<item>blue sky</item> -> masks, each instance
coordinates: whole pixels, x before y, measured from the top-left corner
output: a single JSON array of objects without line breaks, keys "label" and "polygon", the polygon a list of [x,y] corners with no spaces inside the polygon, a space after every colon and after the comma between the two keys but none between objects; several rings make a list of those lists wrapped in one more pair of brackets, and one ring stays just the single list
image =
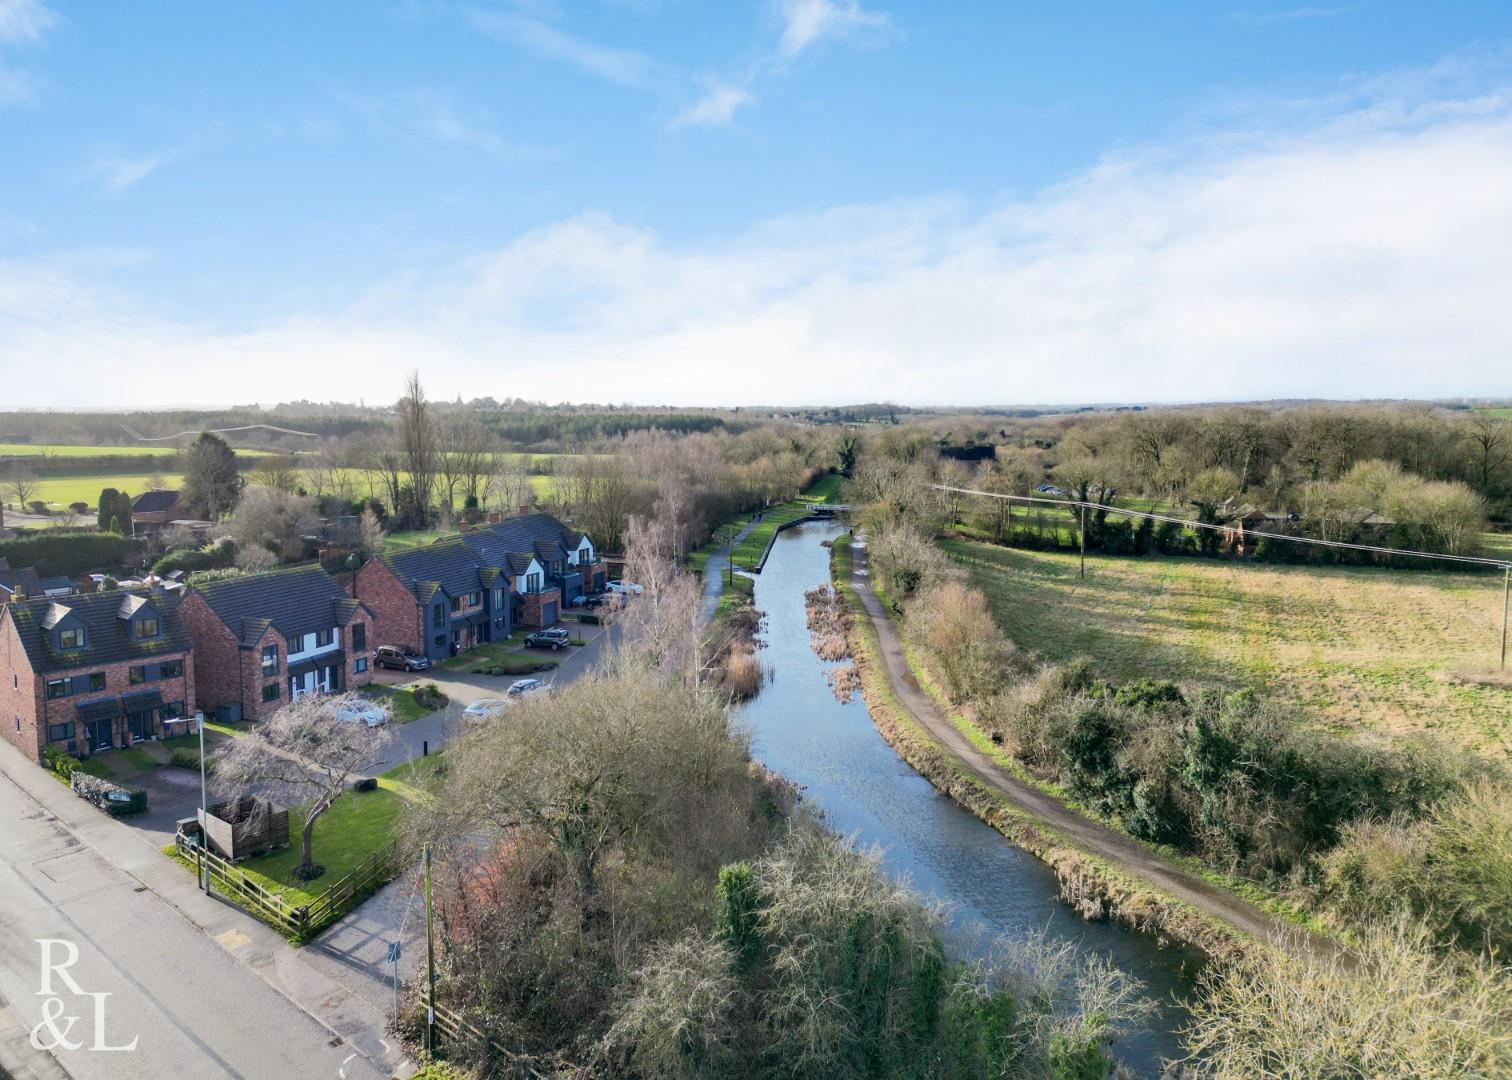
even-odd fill
[{"label": "blue sky", "polygon": [[[437,393],[674,403],[827,402],[877,398],[932,403],[1512,394],[1502,253],[1512,236],[1512,108],[1508,93],[1512,5],[1484,3],[890,3],[885,0],[559,0],[221,5],[0,0],[0,370],[13,377],[11,401],[28,406],[391,397],[411,365]],[[818,381],[815,371],[866,373],[864,379]]]}]

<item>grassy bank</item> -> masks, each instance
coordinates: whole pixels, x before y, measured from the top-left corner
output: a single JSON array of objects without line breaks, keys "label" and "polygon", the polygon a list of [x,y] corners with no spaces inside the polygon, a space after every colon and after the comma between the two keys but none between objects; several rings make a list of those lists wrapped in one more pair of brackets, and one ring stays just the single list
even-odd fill
[{"label": "grassy bank", "polygon": [[1420,573],[1364,568],[1293,568],[1186,558],[1090,558],[1086,580],[1078,579],[1075,555],[1009,549],[958,540],[943,544],[990,600],[995,617],[1009,639],[1053,662],[1088,655],[1100,674],[1116,682],[1153,677],[1259,687],[1340,728],[1365,726],[1385,733],[1431,730],[1498,760],[1512,756],[1512,691],[1460,681],[1457,672],[1487,669],[1496,658],[1501,616],[1500,582],[1489,575]]},{"label": "grassy bank", "polygon": [[1010,840],[1050,866],[1061,883],[1063,898],[1087,917],[1108,917],[1130,927],[1195,947],[1210,956],[1231,956],[1244,947],[1244,939],[1233,929],[1197,909],[1158,892],[1143,881],[1080,849],[1070,839],[1026,814],[988,787],[919,726],[893,693],[880,656],[880,645],[860,600],[851,585],[852,557],[847,537],[836,541],[832,554],[832,575],[837,588],[846,599],[851,615],[847,634],[869,713],[884,738],[906,762],[939,789]]}]

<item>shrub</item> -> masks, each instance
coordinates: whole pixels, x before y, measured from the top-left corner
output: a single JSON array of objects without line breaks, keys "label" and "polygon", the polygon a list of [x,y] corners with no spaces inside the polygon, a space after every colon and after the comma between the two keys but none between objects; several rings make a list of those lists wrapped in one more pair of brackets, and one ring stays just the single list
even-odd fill
[{"label": "shrub", "polygon": [[[197,751],[189,749],[176,749],[171,752],[168,765],[195,771],[199,770],[201,766],[201,758]],[[207,773],[214,771],[214,759],[206,759],[205,764]]]},{"label": "shrub", "polygon": [[43,766],[64,779],[70,778],[75,770],[82,764],[80,760],[55,746],[46,746],[43,752]]},{"label": "shrub", "polygon": [[444,694],[434,682],[429,682],[414,688],[413,695],[417,703],[429,710],[434,710],[442,708],[449,702],[449,698]]},{"label": "shrub", "polygon": [[139,789],[126,789],[110,781],[75,770],[70,777],[70,786],[75,793],[112,816],[126,816],[144,812],[148,809],[147,793]]},{"label": "shrub", "polygon": [[142,548],[139,543],[123,536],[97,532],[53,529],[27,536],[0,541],[0,556],[14,566],[34,566],[41,576],[75,576],[101,566],[117,565]]},{"label": "shrub", "polygon": [[1029,663],[1002,634],[993,619],[986,596],[958,581],[947,581],[915,597],[906,610],[905,633],[910,643],[926,651],[952,702],[988,697],[996,693],[1008,680],[1029,670]]},{"label": "shrub", "polygon": [[765,673],[753,647],[742,644],[732,647],[725,659],[721,684],[734,701],[745,701],[757,695],[765,677]]}]

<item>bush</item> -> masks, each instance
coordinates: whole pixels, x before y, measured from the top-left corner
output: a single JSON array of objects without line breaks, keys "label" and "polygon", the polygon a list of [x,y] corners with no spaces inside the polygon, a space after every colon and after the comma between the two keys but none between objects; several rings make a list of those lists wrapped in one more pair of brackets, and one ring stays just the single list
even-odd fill
[{"label": "bush", "polygon": [[139,789],[126,789],[110,781],[75,770],[70,777],[70,786],[75,793],[112,816],[126,816],[145,812],[148,807],[147,793]]},{"label": "bush", "polygon": [[996,694],[1009,679],[1023,675],[1031,665],[998,630],[985,595],[957,581],[949,581],[916,596],[906,609],[905,634],[911,644],[927,652],[952,702],[986,698]]},{"label": "bush", "polygon": [[[201,758],[197,751],[189,749],[176,749],[171,752],[168,765],[199,772],[201,765]],[[214,771],[214,763],[213,759],[206,759],[205,764],[207,774]]]},{"label": "bush", "polygon": [[417,703],[429,710],[437,710],[448,704],[449,699],[433,681],[415,687],[412,693]]},{"label": "bush", "polygon": [[153,564],[152,571],[159,575],[166,575],[174,571],[181,571],[186,574],[227,568],[234,566],[237,549],[233,542],[228,541],[196,549],[183,549],[170,552],[161,557]]},{"label": "bush", "polygon": [[102,566],[122,564],[127,558],[141,550],[141,544],[123,536],[99,532],[52,529],[22,537],[0,541],[0,556],[14,566],[34,566],[40,576],[76,576]]},{"label": "bush", "polygon": [[43,766],[64,779],[69,779],[77,768],[82,764],[80,760],[55,746],[47,746],[43,752]]}]

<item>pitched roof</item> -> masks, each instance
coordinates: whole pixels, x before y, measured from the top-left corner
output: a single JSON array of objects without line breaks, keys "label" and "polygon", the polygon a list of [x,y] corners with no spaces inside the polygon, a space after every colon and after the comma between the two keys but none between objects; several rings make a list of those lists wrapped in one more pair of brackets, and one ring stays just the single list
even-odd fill
[{"label": "pitched roof", "polygon": [[428,545],[383,555],[379,558],[401,581],[411,589],[422,603],[430,600],[438,587],[452,597],[476,590],[482,586],[480,572],[483,567],[478,554],[459,537],[447,537]]},{"label": "pitched roof", "polygon": [[179,503],[179,490],[154,489],[137,495],[131,501],[132,513],[154,513],[170,511]]},{"label": "pitched roof", "polygon": [[570,529],[550,513],[536,513],[513,518],[462,534],[461,539],[493,565],[505,565],[508,555],[534,555],[546,562],[566,556],[554,553],[564,548],[568,551],[576,550],[582,535]]},{"label": "pitched roof", "polygon": [[287,639],[345,624],[360,607],[337,581],[316,562],[267,572],[189,585],[247,647],[253,646],[271,624]]},{"label": "pitched roof", "polygon": [[[132,640],[129,621],[120,616],[123,596],[121,590],[69,596],[63,601],[44,599],[15,601],[6,606],[6,617],[11,619],[34,671],[39,673],[85,667],[190,651],[191,641],[178,616],[177,598],[169,595],[141,594],[155,608],[160,618],[160,636],[150,643]],[[84,648],[67,652],[54,651],[49,629],[69,616],[75,616],[85,627],[87,644]]]},{"label": "pitched roof", "polygon": [[41,596],[45,590],[42,581],[34,568],[26,567],[13,570],[8,568],[0,568],[0,601],[6,600],[18,592],[27,597]]}]

